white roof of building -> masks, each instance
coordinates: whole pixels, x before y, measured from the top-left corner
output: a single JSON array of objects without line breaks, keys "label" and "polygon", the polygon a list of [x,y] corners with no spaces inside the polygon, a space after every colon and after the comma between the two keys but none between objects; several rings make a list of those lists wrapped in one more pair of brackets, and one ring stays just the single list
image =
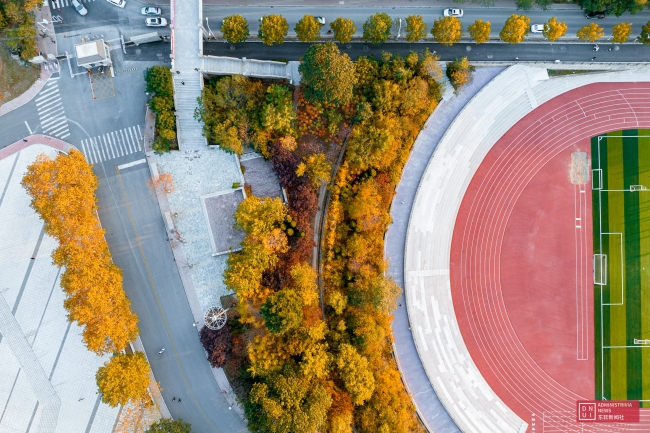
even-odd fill
[{"label": "white roof of building", "polygon": [[107,58],[106,50],[103,39],[99,40],[75,45],[75,49],[76,53],[78,66],[88,65],[88,64],[100,62]]}]

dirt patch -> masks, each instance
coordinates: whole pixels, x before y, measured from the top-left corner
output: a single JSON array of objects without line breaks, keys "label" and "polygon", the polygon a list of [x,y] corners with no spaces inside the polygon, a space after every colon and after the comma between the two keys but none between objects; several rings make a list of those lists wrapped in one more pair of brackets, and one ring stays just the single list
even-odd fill
[{"label": "dirt patch", "polygon": [[583,185],[589,183],[589,167],[588,156],[586,152],[573,152],[571,155],[571,169],[570,176],[572,185],[573,184]]},{"label": "dirt patch", "polygon": [[26,91],[36,82],[40,75],[40,67],[32,65],[24,66],[18,61],[12,59],[8,50],[4,44],[0,44],[0,106],[19,96]]}]

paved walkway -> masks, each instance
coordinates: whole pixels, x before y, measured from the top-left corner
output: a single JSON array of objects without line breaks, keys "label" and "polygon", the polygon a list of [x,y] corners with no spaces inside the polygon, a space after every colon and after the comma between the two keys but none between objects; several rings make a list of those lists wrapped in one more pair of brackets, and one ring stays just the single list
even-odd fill
[{"label": "paved walkway", "polygon": [[478,369],[469,353],[459,328],[452,301],[449,271],[452,234],[456,216],[466,189],[480,163],[491,148],[516,122],[539,105],[562,93],[589,83],[604,81],[620,82],[650,81],[646,72],[620,72],[609,74],[585,74],[548,80],[545,69],[514,66],[505,71],[479,92],[457,117],[444,135],[426,169],[417,191],[409,222],[405,252],[405,288],[408,312],[417,349],[425,369],[441,401],[461,430],[467,432],[510,432],[524,431],[527,425],[505,405],[489,386]]},{"label": "paved walkway", "polygon": [[[388,272],[400,286],[404,288],[404,252],[409,216],[419,182],[431,157],[444,133],[463,107],[491,80],[505,68],[496,66],[495,68],[478,68],[474,75],[474,81],[458,96],[452,95],[453,89],[447,88],[445,97],[428,120],[416,141],[396,191],[391,210],[392,223],[387,231],[385,247],[385,254],[390,263]],[[401,307],[394,312],[393,331],[395,338],[395,350],[401,373],[422,420],[430,431],[439,433],[458,432],[458,428],[447,412],[434,391],[419,358],[410,328],[406,309],[402,306],[407,304],[403,293],[400,300]]]},{"label": "paved walkway", "polygon": [[99,357],[86,349],[78,326],[67,321],[66,312],[63,307],[64,294],[59,285],[60,269],[52,264],[51,254],[57,245],[56,241],[43,233],[43,221],[29,206],[30,198],[20,183],[27,166],[42,152],[54,157],[58,151],[67,151],[73,147],[69,144],[47,136],[35,135],[0,150],[0,241],[4,248],[0,249],[0,273],[2,284],[0,291],[0,404],[0,432],[23,432],[30,431],[60,433],[109,433],[113,431],[119,410],[102,404],[96,392],[95,372],[109,357]]}]

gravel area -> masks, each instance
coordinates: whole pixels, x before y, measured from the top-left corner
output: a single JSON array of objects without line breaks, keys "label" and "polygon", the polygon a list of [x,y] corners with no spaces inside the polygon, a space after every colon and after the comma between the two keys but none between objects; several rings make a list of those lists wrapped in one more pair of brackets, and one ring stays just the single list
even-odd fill
[{"label": "gravel area", "polygon": [[282,194],[278,179],[274,170],[273,165],[270,161],[266,160],[259,154],[246,154],[241,157],[241,163],[244,168],[244,174],[245,182],[250,185],[253,195],[260,197],[282,197]]},{"label": "gravel area", "polygon": [[230,250],[236,250],[240,249],[240,244],[244,238],[244,232],[234,228],[235,221],[234,214],[239,204],[244,198],[244,194],[242,189],[237,189],[230,192],[219,193],[208,197],[203,197],[203,202],[213,241],[214,254],[221,254],[226,253]]},{"label": "gravel area", "polygon": [[[223,151],[217,147],[212,146],[203,150],[179,151],[164,154],[157,157],[159,173],[170,173],[174,181],[174,192],[167,195],[174,224],[182,240],[180,244],[187,260],[187,267],[203,312],[215,305],[220,305],[220,297],[231,293],[223,282],[223,273],[226,267],[227,254],[213,257],[214,251],[207,209],[203,204],[204,199],[208,198],[206,204],[210,202],[210,197],[229,197],[230,205],[221,209],[231,213],[214,217],[215,222],[219,225],[211,227],[219,239],[228,239],[238,247],[239,243],[233,234],[228,234],[234,223],[233,214],[236,207],[234,200],[238,197],[243,198],[243,193],[233,194],[233,184],[238,182],[243,185],[243,180],[236,157]],[[229,251],[230,244],[224,250]]]}]

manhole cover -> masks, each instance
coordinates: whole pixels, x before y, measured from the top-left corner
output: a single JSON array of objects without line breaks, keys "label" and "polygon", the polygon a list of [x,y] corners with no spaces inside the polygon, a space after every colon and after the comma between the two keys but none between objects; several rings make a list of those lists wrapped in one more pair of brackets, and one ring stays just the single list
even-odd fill
[{"label": "manhole cover", "polygon": [[363,49],[364,52],[368,52],[369,51],[369,47],[368,46],[364,46]]},{"label": "manhole cover", "polygon": [[351,49],[352,47],[352,45],[350,44],[346,44],[346,49]]},{"label": "manhole cover", "polygon": [[566,52],[566,48],[567,47],[563,46],[561,48],[560,46],[560,51],[562,52]]},{"label": "manhole cover", "polygon": [[141,49],[136,49],[136,55],[140,55],[141,53]]},{"label": "manhole cover", "polygon": [[236,50],[236,46],[234,45],[230,45],[229,49],[231,50],[229,51],[233,51]]},{"label": "manhole cover", "polygon": [[472,48],[470,48],[472,47],[468,45],[467,47],[466,45],[466,51],[469,52],[470,52]]},{"label": "manhole cover", "polygon": [[489,59],[492,59],[493,57],[493,55],[487,55],[488,60]]},{"label": "manhole cover", "polygon": [[621,48],[618,46],[614,46],[614,50],[617,51]]},{"label": "manhole cover", "polygon": [[129,22],[129,19],[128,18],[124,18],[123,22],[126,24],[130,23]]}]

